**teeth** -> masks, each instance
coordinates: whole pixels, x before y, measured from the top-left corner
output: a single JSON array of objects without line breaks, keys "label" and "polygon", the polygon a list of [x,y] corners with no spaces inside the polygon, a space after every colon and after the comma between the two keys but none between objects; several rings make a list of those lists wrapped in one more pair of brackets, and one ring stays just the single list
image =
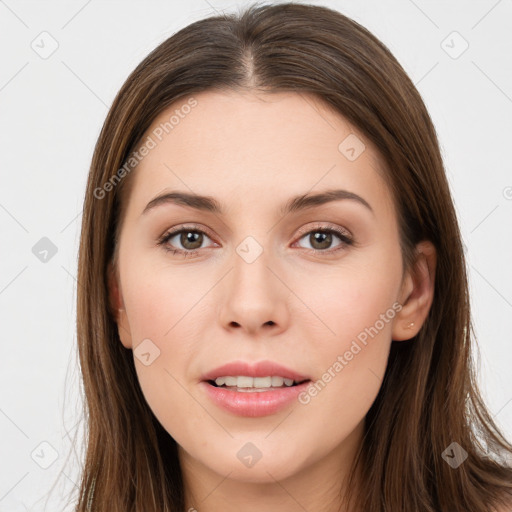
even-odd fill
[{"label": "teeth", "polygon": [[[260,377],[251,379],[254,382],[252,382],[252,387],[259,388],[267,388],[271,387],[272,383],[272,377]],[[247,387],[251,387],[251,386],[247,386]]]},{"label": "teeth", "polygon": [[236,382],[236,386],[241,388],[245,388],[256,387],[253,384],[254,379],[250,377],[242,376],[238,376]]},{"label": "teeth", "polygon": [[281,377],[277,376],[273,376],[271,379],[273,388],[274,387],[280,387],[283,385],[284,379]]},{"label": "teeth", "polygon": [[282,387],[284,386],[291,387],[294,383],[293,379],[284,378],[279,376],[256,377],[256,378],[245,376],[225,376],[215,379],[215,385],[220,386],[243,388],[259,388]]}]

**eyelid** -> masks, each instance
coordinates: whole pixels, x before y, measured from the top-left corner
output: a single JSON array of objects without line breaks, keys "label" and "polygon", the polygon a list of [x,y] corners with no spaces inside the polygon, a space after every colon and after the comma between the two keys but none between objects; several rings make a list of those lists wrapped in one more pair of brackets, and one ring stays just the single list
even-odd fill
[{"label": "eyelid", "polygon": [[[298,236],[292,244],[295,244],[306,235],[316,231],[329,231],[335,233],[341,241],[340,246],[354,245],[354,240],[352,234],[346,228],[327,222],[318,221],[315,223],[309,224],[298,229]],[[168,241],[176,235],[184,231],[194,231],[202,233],[215,242],[215,237],[211,235],[209,229],[194,223],[180,225],[165,232],[158,240],[158,245],[165,246]],[[207,249],[208,247],[191,250],[165,248],[166,250],[175,254],[180,253],[186,256],[195,254],[203,249]],[[325,250],[308,249],[309,251],[318,254],[323,254],[327,255],[336,252],[337,248]],[[307,247],[301,249],[308,251]]]},{"label": "eyelid", "polygon": [[298,233],[302,236],[308,234],[312,231],[317,230],[331,230],[344,236],[349,239],[353,240],[353,237],[349,230],[341,226],[336,225],[328,222],[317,222],[312,224],[314,225],[309,224],[298,229]]},{"label": "eyelid", "polygon": [[[215,237],[210,233],[209,229],[201,225],[193,223],[189,224],[178,225],[174,228],[165,231],[163,235],[159,237],[158,242],[163,244],[165,240],[168,240],[177,234],[181,233],[183,231],[195,231],[207,235],[211,240],[215,242]],[[195,251],[199,251],[200,249],[185,251],[188,253],[192,253]],[[183,251],[183,249],[176,249],[176,251]]]}]

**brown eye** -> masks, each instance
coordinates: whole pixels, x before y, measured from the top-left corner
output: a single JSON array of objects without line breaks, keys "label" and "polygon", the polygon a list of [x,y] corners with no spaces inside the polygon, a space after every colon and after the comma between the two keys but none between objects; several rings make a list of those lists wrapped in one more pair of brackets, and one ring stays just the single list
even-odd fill
[{"label": "brown eye", "polygon": [[309,234],[309,240],[313,248],[313,249],[320,250],[327,249],[331,246],[333,237],[331,233],[321,232],[316,232]]},{"label": "brown eye", "polygon": [[[205,239],[211,239],[203,230],[193,227],[183,227],[167,233],[158,241],[158,245],[162,246],[165,250],[174,254],[181,254],[185,257],[195,255],[203,246]],[[330,254],[347,247],[353,244],[353,240],[348,232],[333,228],[321,227],[304,232],[297,243],[305,238],[309,243],[310,247],[303,247],[315,253],[323,253]],[[333,246],[334,241],[337,237],[339,243]]]},{"label": "brown eye", "polygon": [[[306,248],[321,252],[332,252],[345,246],[353,244],[351,238],[343,233],[331,228],[329,229],[325,228],[317,229],[311,230],[302,236],[299,241],[304,239],[308,241],[311,247],[304,247]],[[340,242],[334,246],[332,244],[337,237]]]},{"label": "brown eye", "polygon": [[199,232],[195,231],[183,230],[185,231],[181,231],[179,240],[182,245],[182,247],[188,250],[195,250],[201,247],[203,240],[203,234]]},{"label": "brown eye", "polygon": [[165,250],[175,253],[181,253],[185,255],[189,255],[193,254],[202,248],[204,240],[210,238],[202,230],[193,228],[181,228],[167,233],[159,240],[158,245],[163,246]]}]

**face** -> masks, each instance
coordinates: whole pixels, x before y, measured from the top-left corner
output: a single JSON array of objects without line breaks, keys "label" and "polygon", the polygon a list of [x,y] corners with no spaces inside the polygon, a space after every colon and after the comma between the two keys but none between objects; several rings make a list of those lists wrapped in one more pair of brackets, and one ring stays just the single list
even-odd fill
[{"label": "face", "polygon": [[[361,435],[364,418],[380,388],[392,338],[399,335],[400,308],[412,289],[402,273],[397,217],[378,154],[371,143],[341,117],[310,96],[288,93],[256,94],[205,92],[195,95],[194,108],[182,108],[186,100],[167,109],[154,122],[144,137],[149,148],[133,175],[120,237],[116,274],[110,288],[120,311],[117,319],[122,345],[134,350],[134,362],[143,394],[160,423],[179,444],[182,463],[245,482],[267,482],[288,478],[330,460],[343,460],[353,454]],[[275,363],[308,380],[302,385],[263,391],[219,390],[203,379],[215,369],[233,361],[254,364],[264,361]],[[161,196],[178,192],[212,198],[219,209],[199,208]],[[292,209],[286,209],[294,198],[333,190],[343,191],[329,201],[294,201]],[[251,367],[220,371],[221,376],[250,376]],[[261,366],[264,376],[278,376],[287,370]],[[166,134],[162,128],[177,108],[181,113]],[[236,380],[238,388],[250,381]],[[258,387],[268,380],[252,382]]]}]

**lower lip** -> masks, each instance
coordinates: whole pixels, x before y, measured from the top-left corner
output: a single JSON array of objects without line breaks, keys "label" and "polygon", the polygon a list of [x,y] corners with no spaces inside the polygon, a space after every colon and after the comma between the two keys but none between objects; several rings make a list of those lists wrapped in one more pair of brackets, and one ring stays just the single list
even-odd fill
[{"label": "lower lip", "polygon": [[283,409],[297,399],[298,395],[307,388],[311,381],[307,381],[295,386],[277,388],[266,391],[241,392],[214,386],[205,381],[200,383],[203,387],[208,395],[215,404],[236,415],[248,417],[260,417],[273,414]]}]

